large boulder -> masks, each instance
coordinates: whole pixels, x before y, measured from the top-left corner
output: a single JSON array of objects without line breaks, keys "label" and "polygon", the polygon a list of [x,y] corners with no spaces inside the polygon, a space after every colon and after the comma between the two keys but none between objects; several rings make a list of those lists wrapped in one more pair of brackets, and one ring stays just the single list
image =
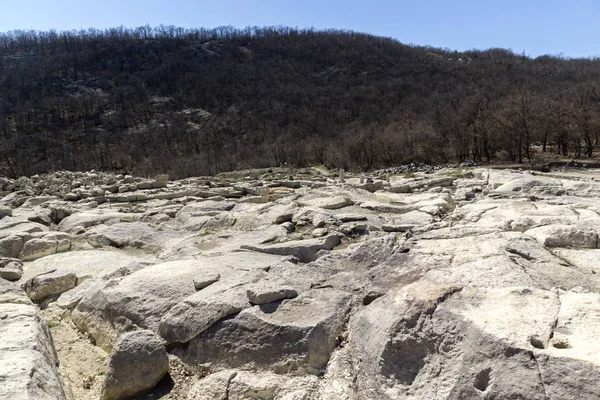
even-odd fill
[{"label": "large boulder", "polygon": [[33,238],[25,242],[19,256],[24,261],[28,261],[33,260],[57,253],[70,250],[72,239],[71,235],[61,232],[48,232],[39,237]]},{"label": "large boulder", "polygon": [[[208,322],[196,318],[204,310],[198,305],[230,299],[237,308],[248,305],[245,291],[241,285],[260,279],[273,266],[284,261],[285,258],[255,253],[239,252],[222,256],[201,258],[197,260],[185,260],[166,262],[146,267],[119,280],[114,280],[99,288],[84,295],[72,314],[73,320],[79,329],[90,333],[98,345],[109,351],[120,333],[137,327],[158,332],[160,324],[177,327],[177,332],[186,332],[183,336],[194,335],[194,329],[202,329]],[[195,284],[216,273],[220,275],[219,280],[198,291]],[[206,310],[210,308],[219,316],[225,308],[213,308],[211,304]],[[172,338],[165,333],[170,330],[165,327],[161,331],[166,337]],[[174,334],[173,341],[179,341],[179,334]],[[237,294],[229,290],[238,285]],[[183,325],[179,328],[182,322],[191,326]]]},{"label": "large boulder", "polygon": [[20,279],[22,275],[23,271],[23,264],[19,259],[11,258],[0,257],[0,278],[2,278],[11,281],[15,281]]},{"label": "large boulder", "polygon": [[221,321],[189,342],[186,358],[189,362],[199,363],[212,362],[233,367],[248,365],[261,366],[280,372],[297,370],[315,373],[325,367],[343,329],[352,300],[352,296],[344,292],[331,289],[315,289],[304,292],[295,298],[245,309],[234,318]]},{"label": "large boulder", "polygon": [[169,370],[169,362],[166,350],[162,342],[153,332],[146,330],[140,330],[126,333],[119,337],[110,356],[103,384],[100,400],[116,400],[135,395],[153,388]]},{"label": "large boulder", "polygon": [[[220,271],[220,278],[219,282],[206,286],[195,293],[185,298],[171,309],[162,317],[158,330],[161,336],[169,343],[186,343],[210,327],[219,320],[239,312],[244,309],[250,307],[246,294],[245,286],[257,281],[265,275],[264,271],[260,270],[246,271],[237,271],[222,267]],[[208,269],[193,280],[197,291],[198,278],[205,274],[213,275]]]},{"label": "large boulder", "polygon": [[18,258],[18,257],[22,250],[24,245],[24,241],[23,237],[16,235],[13,235],[1,238],[0,239],[0,257]]},{"label": "large boulder", "polygon": [[122,222],[109,225],[101,225],[91,228],[87,234],[88,242],[95,247],[101,247],[105,245],[108,245],[120,248],[136,243],[141,237],[155,233],[155,230],[144,223],[140,222]]},{"label": "large boulder", "polygon": [[[358,314],[351,325],[349,342],[353,359],[357,360],[357,387],[360,395],[366,398],[394,399],[399,398],[439,398],[443,399],[488,398],[526,398],[530,399],[569,398],[585,393],[588,399],[598,393],[594,383],[600,374],[597,356],[590,357],[596,350],[582,344],[576,351],[563,350],[564,340],[555,345],[554,338],[559,332],[568,334],[577,332],[576,343],[588,340],[597,323],[597,317],[591,317],[588,326],[578,325],[577,329],[561,328],[562,293],[526,288],[506,288],[500,289],[464,288],[454,285],[441,285],[422,280],[394,291],[375,301]],[[559,375],[558,368],[567,365],[580,372],[575,376],[570,376],[570,385]],[[570,311],[565,313],[565,322],[574,315]],[[589,298],[578,304],[586,303],[589,314]],[[564,357],[572,357],[568,362]]]},{"label": "large boulder", "polygon": [[292,241],[269,245],[270,244],[258,245],[242,245],[241,248],[258,252],[279,255],[288,255],[297,257],[299,261],[306,263],[317,260],[319,251],[324,250],[331,250],[341,243],[338,235],[332,235],[322,238],[311,239]]},{"label": "large boulder", "polygon": [[56,354],[54,350],[49,330],[39,311],[29,300],[17,285],[0,279],[0,398],[8,400],[34,399],[47,400],[62,400],[66,398],[58,372]]},{"label": "large boulder", "polygon": [[64,270],[60,271],[54,271],[47,273],[38,275],[25,283],[24,288],[29,298],[35,301],[40,301],[50,296],[60,294],[73,288],[77,285],[77,277],[75,273],[71,271]]}]

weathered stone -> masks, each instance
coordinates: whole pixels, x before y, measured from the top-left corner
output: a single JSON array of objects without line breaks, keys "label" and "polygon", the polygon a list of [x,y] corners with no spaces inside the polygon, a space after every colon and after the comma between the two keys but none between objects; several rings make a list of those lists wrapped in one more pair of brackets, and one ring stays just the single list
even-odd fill
[{"label": "weathered stone", "polygon": [[331,197],[327,196],[328,197],[320,197],[306,201],[306,205],[313,207],[316,207],[331,210],[339,209],[353,204],[352,201],[347,198],[339,196],[335,196]]},{"label": "weathered stone", "polygon": [[[186,336],[195,334],[195,325],[202,314],[202,309],[196,307],[197,304],[229,302],[240,309],[249,305],[243,285],[257,281],[264,276],[265,270],[284,261],[281,257],[252,253],[233,253],[218,257],[209,257],[197,260],[184,260],[162,263],[146,267],[127,276],[114,285],[109,284],[84,296],[74,310],[72,316],[75,323],[81,330],[89,332],[101,348],[110,350],[118,335],[133,326],[159,331],[159,325],[165,325],[166,331],[171,325],[186,332]],[[215,272],[220,275],[219,281],[197,291],[194,283],[214,276]],[[189,328],[181,323],[191,324]]]},{"label": "weathered stone", "polygon": [[[421,398],[428,398],[436,392],[444,398],[471,398],[482,392],[488,392],[492,395],[509,397],[528,392],[528,398],[545,399],[544,385],[532,354],[531,338],[536,337],[534,343],[541,347],[550,340],[560,304],[557,296],[552,292],[524,289],[462,289],[455,286],[430,284],[424,280],[397,290],[373,302],[358,315],[351,328],[351,343],[355,359],[359,359],[359,380],[362,394],[370,398],[396,398],[405,396],[409,392]],[[388,388],[380,385],[386,380],[392,384]],[[434,351],[442,346],[443,354]],[[460,357],[461,363],[456,363],[456,357]],[[438,384],[446,381],[450,386]],[[473,382],[473,371],[477,374]],[[469,364],[462,364],[467,358]]]},{"label": "weathered stone", "polygon": [[110,225],[101,225],[91,228],[88,232],[88,242],[95,247],[100,247],[110,245],[120,248],[135,243],[140,247],[140,238],[152,234],[156,231],[143,222],[121,222]]},{"label": "weathered stone", "polygon": [[73,288],[77,285],[77,277],[74,272],[66,271],[53,271],[35,277],[26,282],[24,288],[29,298],[35,301],[40,301],[51,295],[57,295]]},{"label": "weathered stone", "polygon": [[310,262],[315,260],[318,258],[317,253],[321,250],[330,250],[334,248],[341,242],[337,235],[330,235],[325,238],[301,240],[302,241],[293,241],[270,245],[244,245],[240,247],[243,249],[278,255],[291,255],[296,257],[302,262]]},{"label": "weathered stone", "polygon": [[[225,320],[190,341],[186,359],[201,363],[214,362],[231,366],[241,366],[245,365],[268,366],[278,371],[296,370],[317,371],[325,366],[335,345],[337,337],[342,331],[351,300],[351,295],[331,289],[321,289],[306,291],[294,299],[284,301],[280,304],[274,303],[245,309],[232,319]],[[262,332],[258,336],[252,332]]]},{"label": "weathered stone", "polygon": [[0,346],[0,398],[10,400],[30,399],[51,400],[62,400],[66,399],[57,367],[58,362],[47,325],[37,309],[27,298],[22,290],[12,283],[0,280]]},{"label": "weathered stone", "polygon": [[12,209],[8,207],[4,206],[0,206],[0,219],[8,216],[12,216]]},{"label": "weathered stone", "polygon": [[153,188],[160,188],[167,187],[168,185],[169,179],[169,175],[165,174],[161,174],[156,176],[154,181],[152,185]]},{"label": "weathered stone", "polygon": [[169,362],[167,353],[162,341],[152,332],[147,330],[124,333],[117,341],[110,356],[102,388],[101,400],[116,400],[135,395],[153,388],[169,370]]},{"label": "weathered stone", "polygon": [[0,278],[5,279],[11,281],[15,281],[20,279],[22,275],[23,271],[23,266],[22,262],[18,259],[12,258],[6,258],[2,257],[0,260]]},{"label": "weathered stone", "polygon": [[79,229],[80,227],[87,228],[112,221],[119,222],[123,219],[129,216],[128,214],[115,212],[113,211],[100,210],[96,211],[86,211],[74,214],[64,218],[58,225],[58,230],[65,232],[70,232]]},{"label": "weathered stone", "polygon": [[24,243],[23,237],[14,235],[9,237],[0,238],[0,257],[17,258],[22,250]]},{"label": "weathered stone", "polygon": [[598,248],[598,234],[593,230],[588,228],[569,225],[549,225],[530,229],[526,231],[527,235],[533,236],[543,245],[547,247],[591,248]]},{"label": "weathered stone", "polygon": [[257,305],[269,303],[285,299],[290,299],[296,297],[298,294],[296,290],[290,287],[281,285],[276,282],[268,282],[260,281],[260,282],[250,285],[247,290],[248,301],[252,304]]},{"label": "weathered stone", "polygon": [[57,232],[51,232],[39,238],[34,238],[24,243],[23,249],[21,251],[19,257],[25,261],[33,260],[70,249],[72,239],[71,236],[65,233]]}]

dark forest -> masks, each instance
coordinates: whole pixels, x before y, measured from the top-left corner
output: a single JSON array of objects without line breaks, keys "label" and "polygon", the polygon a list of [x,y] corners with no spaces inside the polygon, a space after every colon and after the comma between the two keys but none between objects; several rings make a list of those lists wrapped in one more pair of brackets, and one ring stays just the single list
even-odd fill
[{"label": "dark forest", "polygon": [[300,167],[319,164],[352,170],[366,170],[413,162],[439,163],[463,161],[529,163],[544,152],[574,159],[593,157],[600,141],[600,60],[545,56],[533,58],[503,49],[476,50],[463,52],[402,44],[396,40],[348,31],[328,30],[300,30],[288,27],[192,29],[165,26],[155,27],[128,28],[58,32],[16,31],[0,34],[0,174],[15,177],[58,170],[111,170],[146,175],[164,172],[176,177],[211,174],[234,169],[266,167],[285,164]]}]

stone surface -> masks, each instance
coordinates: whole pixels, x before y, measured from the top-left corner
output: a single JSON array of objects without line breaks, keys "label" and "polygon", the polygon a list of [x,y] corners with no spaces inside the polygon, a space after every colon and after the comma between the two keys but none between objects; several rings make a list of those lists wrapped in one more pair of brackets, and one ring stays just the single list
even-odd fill
[{"label": "stone surface", "polygon": [[54,350],[49,330],[39,311],[15,284],[0,279],[0,398],[8,400],[34,399],[47,400],[66,399],[57,367],[57,359]]},{"label": "stone surface", "polygon": [[68,234],[57,232],[50,232],[38,238],[33,238],[25,242],[19,256],[24,261],[29,261],[44,257],[55,253],[69,250],[72,242],[72,237]]},{"label": "stone surface", "polygon": [[[231,299],[233,306],[240,309],[249,305],[242,285],[258,280],[264,275],[266,269],[283,261],[282,257],[250,253],[234,253],[220,257],[209,257],[197,260],[186,260],[167,262],[149,266],[86,294],[73,311],[73,319],[79,329],[89,332],[98,344],[106,350],[110,350],[117,336],[134,326],[159,332],[159,326],[163,326],[160,331],[171,341],[185,341],[180,337],[187,338],[205,327],[208,322],[192,318],[203,313],[201,306],[211,307],[210,302],[219,303]],[[195,282],[213,278],[217,272],[220,276],[219,281],[197,291]],[[168,333],[170,325],[183,333]],[[222,308],[217,308],[215,312],[220,315]],[[237,287],[239,293],[231,292]]]},{"label": "stone surface", "polygon": [[271,245],[243,245],[242,249],[278,255],[289,255],[297,257],[302,262],[310,262],[316,260],[318,257],[318,252],[322,250],[331,250],[340,243],[339,235],[331,235],[324,238],[314,239],[309,239],[298,241],[292,241]]},{"label": "stone surface", "polygon": [[19,259],[2,257],[0,260],[0,278],[5,279],[11,281],[16,281],[20,279],[22,275],[23,271],[23,263]]},{"label": "stone surface", "polygon": [[[338,335],[342,332],[351,301],[351,295],[331,289],[319,289],[305,292],[294,299],[284,300],[281,304],[273,303],[269,305],[251,307],[240,312],[235,318],[223,321],[190,341],[186,359],[201,363],[212,362],[233,366],[242,366],[247,364],[272,368],[279,371],[300,370],[317,371],[326,366],[330,353],[335,346]],[[258,336],[251,332],[262,332]]]},{"label": "stone surface", "polygon": [[77,284],[77,277],[75,273],[70,271],[53,271],[38,275],[25,283],[24,288],[29,298],[35,301],[40,301],[49,296],[60,294],[75,287]]},{"label": "stone surface", "polygon": [[275,282],[271,282],[263,283],[262,281],[248,286],[247,292],[247,296],[250,303],[256,305],[264,304],[274,302],[279,300],[295,298],[298,294],[297,291],[291,287],[282,285]]},{"label": "stone surface", "polygon": [[110,356],[102,388],[101,400],[116,400],[143,392],[153,388],[169,370],[169,361],[162,341],[151,331],[142,330],[123,334],[117,341]]},{"label": "stone surface", "polygon": [[[543,174],[534,171],[467,167],[425,168],[417,164],[357,175],[346,171],[343,178],[319,168],[248,170],[179,180],[144,178],[100,172],[59,172],[14,180],[0,178],[0,207],[11,211],[0,219],[0,335],[0,398],[64,398],[48,329],[52,330],[69,399],[97,399],[113,390],[122,390],[144,372],[151,382],[131,390],[134,398],[326,400],[391,399],[597,399],[600,395],[600,347],[596,336],[600,325],[600,170],[559,168]],[[131,349],[153,342],[148,351],[124,358],[104,375],[106,351],[121,352],[120,337],[142,331],[149,337]],[[135,357],[157,351],[162,360],[156,367]],[[169,354],[170,376],[154,386],[165,371],[165,351]]]}]

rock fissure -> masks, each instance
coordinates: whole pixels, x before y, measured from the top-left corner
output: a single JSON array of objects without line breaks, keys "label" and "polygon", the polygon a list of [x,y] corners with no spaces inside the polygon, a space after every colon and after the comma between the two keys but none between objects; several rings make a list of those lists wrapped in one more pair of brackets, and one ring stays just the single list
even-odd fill
[{"label": "rock fissure", "polygon": [[536,367],[539,381],[542,387],[544,398],[546,400],[550,400],[542,372],[540,365],[534,351],[530,351],[530,356]]}]

